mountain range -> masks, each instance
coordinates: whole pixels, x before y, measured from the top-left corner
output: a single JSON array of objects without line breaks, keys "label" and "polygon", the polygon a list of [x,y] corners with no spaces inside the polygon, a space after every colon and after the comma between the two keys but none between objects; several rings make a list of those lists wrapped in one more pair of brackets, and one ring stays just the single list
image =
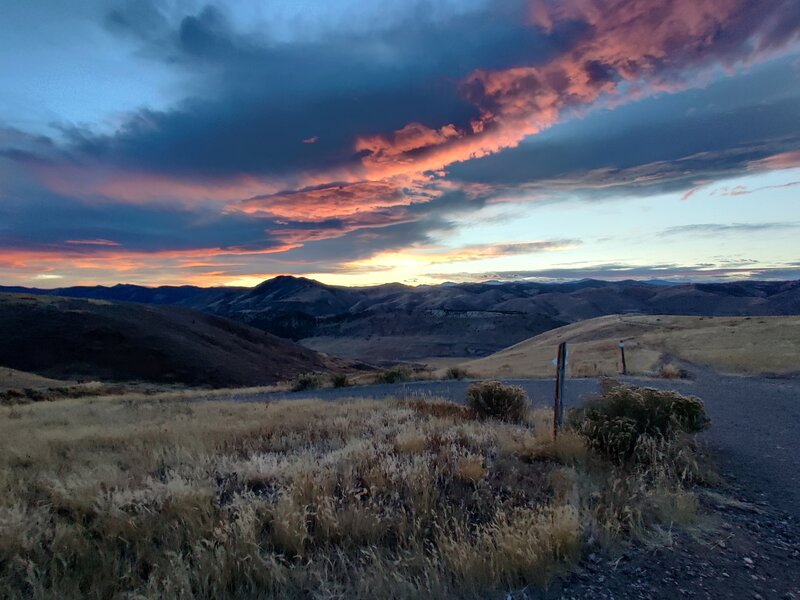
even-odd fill
[{"label": "mountain range", "polygon": [[325,353],[372,362],[425,359],[435,357],[481,357],[556,327],[609,314],[648,314],[718,316],[800,315],[800,281],[749,281],[656,285],[651,282],[585,280],[567,283],[513,282],[468,283],[415,286],[389,284],[371,287],[345,287],[328,285],[303,277],[278,276],[252,288],[175,286],[149,287],[126,285],[39,289],[0,286],[0,291],[184,307],[232,319]]}]

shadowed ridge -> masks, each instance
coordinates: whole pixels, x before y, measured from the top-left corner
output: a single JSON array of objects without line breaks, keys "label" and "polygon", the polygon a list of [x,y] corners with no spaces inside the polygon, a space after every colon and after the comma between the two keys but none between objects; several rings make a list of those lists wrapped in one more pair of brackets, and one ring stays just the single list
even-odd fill
[{"label": "shadowed ridge", "polygon": [[334,365],[332,360],[314,351],[236,321],[183,308],[47,296],[0,294],[0,365],[56,378],[83,378],[123,381],[137,380],[221,387],[271,384],[306,372],[327,370]]}]

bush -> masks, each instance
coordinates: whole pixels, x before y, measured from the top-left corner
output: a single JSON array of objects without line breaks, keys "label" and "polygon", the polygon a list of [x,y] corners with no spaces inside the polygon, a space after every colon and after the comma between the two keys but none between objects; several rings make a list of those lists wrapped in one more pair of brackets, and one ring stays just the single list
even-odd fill
[{"label": "bush", "polygon": [[497,381],[486,381],[470,385],[467,390],[467,405],[480,417],[485,418],[489,417],[511,422],[521,422],[526,416],[529,402],[525,391],[520,387],[503,384]]},{"label": "bush", "polygon": [[334,374],[332,377],[332,383],[335,388],[342,388],[350,386],[350,382],[345,374]]},{"label": "bush", "polygon": [[295,378],[292,383],[292,391],[300,391],[316,389],[323,387],[323,379],[320,374],[311,372],[313,373],[308,373],[302,374]]},{"label": "bush", "polygon": [[669,363],[662,366],[659,371],[657,375],[661,378],[670,379],[684,379],[688,378],[689,374],[686,370],[679,367],[673,364]]},{"label": "bush", "polygon": [[446,370],[444,377],[446,379],[459,380],[471,377],[467,370],[460,367],[451,367]]},{"label": "bush", "polygon": [[376,375],[376,383],[391,384],[410,380],[413,376],[413,372],[411,368],[405,365],[401,365],[388,369]]},{"label": "bush", "polygon": [[586,440],[589,447],[600,455],[618,463],[629,461],[633,458],[642,439],[646,437],[669,442],[681,433],[696,433],[708,427],[710,422],[702,402],[696,397],[682,395],[676,392],[620,385],[604,392],[602,396],[588,403],[585,408],[571,413],[569,422]]}]

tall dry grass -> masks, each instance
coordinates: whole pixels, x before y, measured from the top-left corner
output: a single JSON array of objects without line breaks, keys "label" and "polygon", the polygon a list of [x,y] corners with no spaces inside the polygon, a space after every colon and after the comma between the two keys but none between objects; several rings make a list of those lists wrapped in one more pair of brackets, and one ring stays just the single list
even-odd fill
[{"label": "tall dry grass", "polygon": [[564,434],[554,441],[546,412],[531,413],[523,424],[475,420],[472,411],[445,402],[357,401],[340,402],[300,401],[266,404],[192,403],[180,398],[119,398],[0,407],[0,598],[391,598],[492,597],[528,584],[543,585],[574,562],[586,546],[646,533],[656,523],[684,518],[692,499],[675,472],[631,473],[594,458],[575,434]]}]

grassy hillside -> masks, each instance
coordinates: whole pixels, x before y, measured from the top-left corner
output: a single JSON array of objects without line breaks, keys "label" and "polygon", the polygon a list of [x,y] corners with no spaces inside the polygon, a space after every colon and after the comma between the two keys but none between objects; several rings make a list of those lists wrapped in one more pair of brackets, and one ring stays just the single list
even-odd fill
[{"label": "grassy hillside", "polygon": [[0,392],[11,389],[45,389],[53,387],[71,385],[76,382],[59,380],[43,377],[42,376],[6,367],[0,367]]},{"label": "grassy hillside", "polygon": [[506,598],[509,592],[542,585],[571,566],[580,555],[633,538],[655,540],[654,534],[694,520],[697,501],[686,483],[698,471],[690,447],[663,445],[652,466],[631,462],[618,466],[593,455],[577,432],[564,432],[554,443],[549,411],[535,411],[519,424],[479,419],[461,405],[422,401],[295,401],[264,403],[192,402],[162,396],[138,400],[103,398],[0,407],[0,593],[3,599],[56,598],[262,598],[299,599]]},{"label": "grassy hillside", "polygon": [[784,374],[800,371],[800,317],[706,317],[684,316],[636,316],[600,317],[562,327],[534,337],[487,357],[462,364],[470,373],[480,377],[532,376],[537,377],[552,376],[554,368],[551,362],[561,341],[569,342],[568,374],[572,377],[619,374],[619,342],[624,339],[628,371],[633,374],[655,374],[664,365],[673,363],[677,359],[710,366],[723,372],[749,374],[777,373]]},{"label": "grassy hillside", "polygon": [[337,368],[331,360],[311,350],[234,321],[186,309],[139,304],[14,294],[0,294],[0,365],[56,379],[93,379],[115,381],[136,380],[194,385],[237,386],[270,384],[305,372]]}]

